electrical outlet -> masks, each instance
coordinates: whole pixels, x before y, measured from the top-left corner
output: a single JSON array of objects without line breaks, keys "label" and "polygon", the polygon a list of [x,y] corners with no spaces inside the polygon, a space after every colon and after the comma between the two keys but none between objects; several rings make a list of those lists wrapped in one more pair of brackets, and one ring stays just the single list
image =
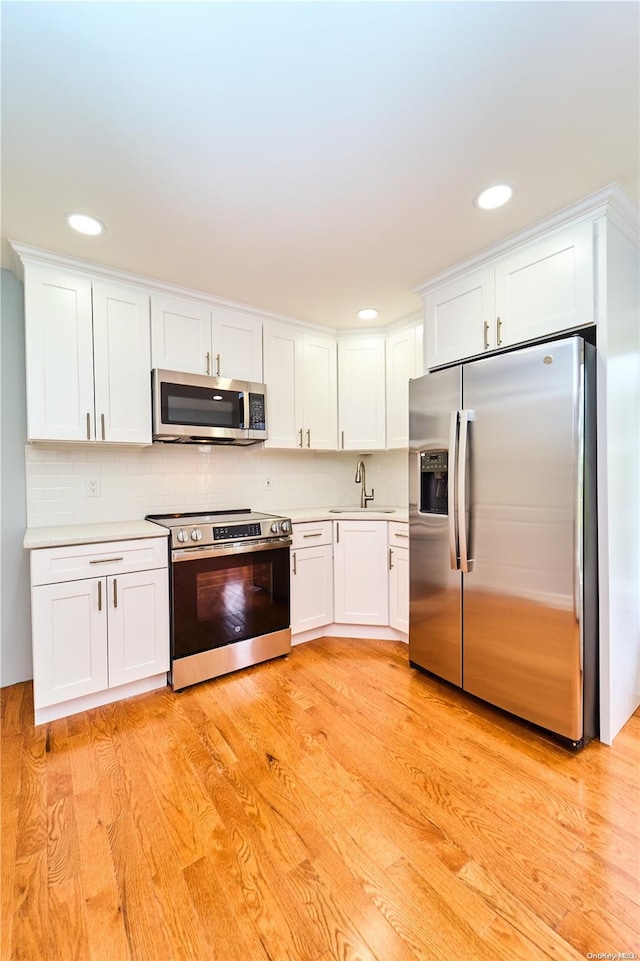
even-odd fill
[{"label": "electrical outlet", "polygon": [[96,497],[100,496],[100,477],[88,477],[86,480],[86,496],[91,497]]},{"label": "electrical outlet", "polygon": [[266,477],[265,480],[264,485],[264,489],[267,490],[271,490],[272,488],[272,482],[270,477]]}]

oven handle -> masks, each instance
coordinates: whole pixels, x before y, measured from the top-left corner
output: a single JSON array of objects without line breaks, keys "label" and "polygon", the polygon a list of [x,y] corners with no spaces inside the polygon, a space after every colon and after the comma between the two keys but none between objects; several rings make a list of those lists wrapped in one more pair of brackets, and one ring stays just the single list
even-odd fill
[{"label": "oven handle", "polygon": [[211,546],[200,548],[177,549],[172,551],[172,562],[192,561],[216,557],[286,548],[291,546],[292,541],[289,537],[241,543],[236,543],[219,547]]}]

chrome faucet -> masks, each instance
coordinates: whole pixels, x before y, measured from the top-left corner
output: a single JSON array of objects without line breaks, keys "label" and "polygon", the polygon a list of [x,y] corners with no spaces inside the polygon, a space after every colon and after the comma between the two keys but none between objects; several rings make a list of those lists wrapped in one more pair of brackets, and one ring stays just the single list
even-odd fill
[{"label": "chrome faucet", "polygon": [[373,501],[375,492],[372,487],[371,494],[366,494],[366,486],[365,465],[362,459],[357,464],[355,476],[355,483],[357,484],[361,483],[361,489],[360,508],[366,508],[369,501]]}]

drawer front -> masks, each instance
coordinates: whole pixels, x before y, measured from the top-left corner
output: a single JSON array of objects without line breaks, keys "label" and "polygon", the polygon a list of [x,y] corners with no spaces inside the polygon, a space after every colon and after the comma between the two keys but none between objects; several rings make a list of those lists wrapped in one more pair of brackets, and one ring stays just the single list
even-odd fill
[{"label": "drawer front", "polygon": [[408,548],[409,544],[409,523],[389,522],[388,529],[389,547],[401,547]]},{"label": "drawer front", "polygon": [[31,585],[48,584],[160,568],[168,566],[168,550],[166,537],[96,543],[32,550],[31,555]]},{"label": "drawer front", "polygon": [[308,522],[293,524],[292,531],[292,549],[300,549],[322,545],[332,544],[333,539],[332,530],[332,521]]}]

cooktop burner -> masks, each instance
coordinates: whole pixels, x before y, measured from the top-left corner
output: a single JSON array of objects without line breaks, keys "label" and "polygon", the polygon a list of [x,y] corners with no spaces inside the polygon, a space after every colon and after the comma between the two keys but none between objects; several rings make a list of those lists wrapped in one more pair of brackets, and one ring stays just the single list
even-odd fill
[{"label": "cooktop burner", "polygon": [[147,515],[145,519],[167,528],[171,531],[171,548],[201,547],[249,539],[273,539],[291,534],[291,520],[278,515],[259,513],[247,508],[234,510],[175,513],[167,514]]}]

